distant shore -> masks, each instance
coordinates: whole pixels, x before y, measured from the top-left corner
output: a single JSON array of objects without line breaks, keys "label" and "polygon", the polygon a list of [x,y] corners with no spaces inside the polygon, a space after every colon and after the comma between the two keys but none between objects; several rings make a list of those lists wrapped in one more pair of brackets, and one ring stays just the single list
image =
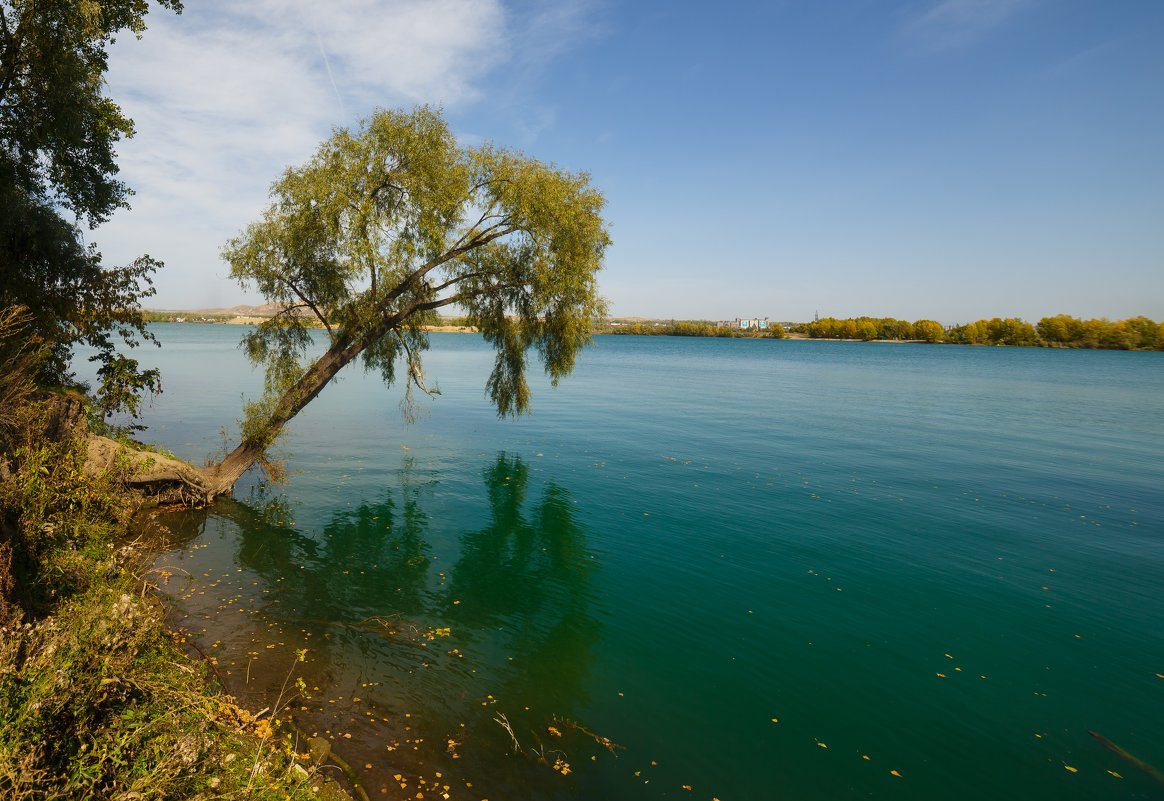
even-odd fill
[{"label": "distant shore", "polygon": [[[257,325],[269,319],[273,314],[236,314],[232,310],[213,310],[180,311],[162,310],[147,310],[145,315],[148,322],[241,325]],[[423,326],[424,330],[432,332],[465,333],[476,333],[476,329],[470,326],[450,322],[431,326]],[[309,327],[320,327],[314,319],[307,319]]]},{"label": "distant shore", "polygon": [[[728,321],[650,319],[639,317],[616,317],[594,322],[591,334],[811,340],[916,344],[946,344],[1122,350],[1164,350],[1164,324],[1142,316],[1121,320],[1081,319],[1062,314],[1040,319],[1036,325],[1019,318],[992,318],[959,325],[947,325],[931,320],[908,321],[891,318],[823,318],[805,322],[778,322],[757,318]],[[143,315],[147,322],[205,323],[239,325],[258,325],[280,313],[279,306],[267,305],[195,310],[146,310]],[[429,332],[477,333],[465,317],[441,317],[439,324],[422,327]],[[311,314],[297,310],[299,323],[316,329],[322,326]]]}]

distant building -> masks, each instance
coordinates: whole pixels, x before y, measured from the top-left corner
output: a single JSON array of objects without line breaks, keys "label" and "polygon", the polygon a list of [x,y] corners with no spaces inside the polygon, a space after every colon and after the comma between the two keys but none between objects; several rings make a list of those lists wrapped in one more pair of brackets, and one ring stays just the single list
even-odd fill
[{"label": "distant building", "polygon": [[745,319],[741,318],[737,318],[734,325],[741,330],[764,330],[769,327],[769,318],[751,318]]}]

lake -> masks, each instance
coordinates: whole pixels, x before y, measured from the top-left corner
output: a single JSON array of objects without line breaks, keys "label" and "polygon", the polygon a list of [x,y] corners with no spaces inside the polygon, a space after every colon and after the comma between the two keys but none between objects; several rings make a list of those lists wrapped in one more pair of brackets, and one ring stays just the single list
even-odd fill
[{"label": "lake", "polygon": [[[493,355],[477,336],[434,333],[426,368],[442,393],[412,425],[402,421],[399,388],[387,389],[352,366],[292,423],[281,445],[290,480],[272,488],[251,477],[211,509],[163,515],[154,576],[174,604],[174,620],[214,659],[233,693],[258,709],[280,701],[302,730],[330,737],[374,798],[529,799],[1161,799],[1164,787],[1088,733],[1093,730],[1150,765],[1164,764],[1164,354],[864,343],[601,336],[557,390],[536,374],[532,415],[499,421],[483,394]],[[141,352],[144,363],[162,367],[165,392],[146,413],[147,438],[202,464],[262,385],[237,348],[237,326],[155,325],[164,348]]]}]

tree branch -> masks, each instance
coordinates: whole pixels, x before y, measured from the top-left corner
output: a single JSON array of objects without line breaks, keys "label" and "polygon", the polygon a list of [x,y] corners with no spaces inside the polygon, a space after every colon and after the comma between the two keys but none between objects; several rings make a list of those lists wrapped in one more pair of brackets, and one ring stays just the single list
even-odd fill
[{"label": "tree branch", "polygon": [[300,307],[306,307],[311,309],[317,318],[326,329],[331,340],[335,342],[335,335],[330,325],[324,316],[312,301],[309,300],[295,285],[290,279],[280,275],[278,279],[285,283],[299,299],[303,302]]},{"label": "tree branch", "polygon": [[451,279],[440,285],[433,287],[431,291],[435,294],[453,285],[465,280],[486,275],[485,271],[479,271],[462,275]]},{"label": "tree branch", "polygon": [[471,187],[466,198],[465,202],[469,202],[476,193],[481,189],[494,184],[508,183],[512,183],[511,179],[503,177],[492,177],[478,182]]},{"label": "tree branch", "polygon": [[498,215],[491,214],[498,204],[495,200],[482,212],[482,214],[478,221],[468,228],[465,232],[454,244],[459,245],[487,219],[490,219]]},{"label": "tree branch", "polygon": [[[465,242],[466,238],[472,236],[469,240],[470,242],[499,228],[508,225],[512,225],[511,232],[519,229],[518,226],[512,224],[509,217],[497,214],[488,214],[493,209],[487,209],[480,219],[472,226],[454,243],[454,247],[459,247]],[[479,231],[476,227],[488,219],[495,219],[499,221]]]},{"label": "tree branch", "polygon": [[391,178],[386,178],[369,192],[369,197],[373,200],[377,200],[381,192],[385,189],[391,188],[399,193],[400,197],[406,196],[406,190],[402,187],[392,183]]},{"label": "tree branch", "polygon": [[292,314],[297,309],[309,308],[306,304],[301,303],[284,307],[271,317],[270,320],[275,320],[283,316]]},{"label": "tree branch", "polygon": [[430,390],[425,386],[422,373],[419,366],[420,363],[398,328],[394,328],[393,331],[403,347],[407,355],[408,370],[410,379],[416,387],[430,397],[434,397],[440,394],[440,389]]},{"label": "tree branch", "polygon": [[468,243],[452,248],[439,256],[427,262],[407,276],[390,292],[386,296],[379,306],[382,308],[399,298],[417,281],[436,268],[492,241],[515,231],[518,228],[499,228],[496,224],[485,231],[495,231],[487,235],[483,232]]},{"label": "tree branch", "polygon": [[487,294],[490,291],[499,288],[495,286],[485,289],[453,295],[446,298],[421,304],[416,304],[412,307],[412,312],[433,310],[472,298]]},{"label": "tree branch", "polygon": [[[8,21],[0,7],[0,19],[3,23],[3,29],[6,40],[3,56],[0,60],[0,68],[3,68],[3,73],[0,77],[0,103],[3,103],[13,82],[14,78],[19,72],[19,55],[25,34],[32,20],[26,18],[19,19],[14,30],[9,33]],[[27,10],[30,18],[33,13],[33,8],[30,4]]]}]

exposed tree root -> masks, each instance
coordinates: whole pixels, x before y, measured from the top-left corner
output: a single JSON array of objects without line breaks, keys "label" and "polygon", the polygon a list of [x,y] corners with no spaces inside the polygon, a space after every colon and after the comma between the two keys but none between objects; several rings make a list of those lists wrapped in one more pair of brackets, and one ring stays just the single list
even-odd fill
[{"label": "exposed tree root", "polygon": [[114,472],[123,476],[122,480],[127,489],[133,491],[144,502],[152,504],[178,503],[189,506],[205,505],[213,496],[213,483],[204,471],[176,458],[150,451],[136,449],[108,438],[90,434],[88,438],[85,472],[94,477]]}]

